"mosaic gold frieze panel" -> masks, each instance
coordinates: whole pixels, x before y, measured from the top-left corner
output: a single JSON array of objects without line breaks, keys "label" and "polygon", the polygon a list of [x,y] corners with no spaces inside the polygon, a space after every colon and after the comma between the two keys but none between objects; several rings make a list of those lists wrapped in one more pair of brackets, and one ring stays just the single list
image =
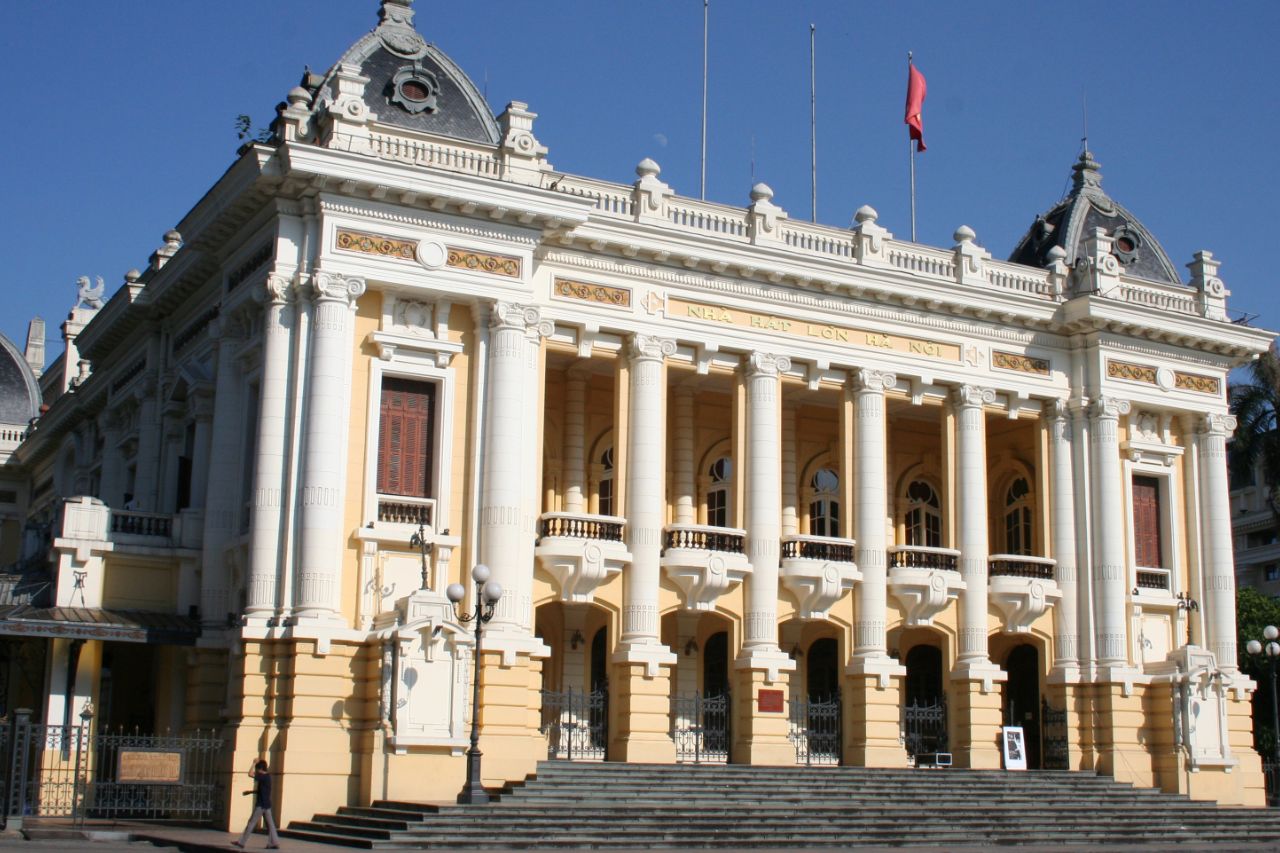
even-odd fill
[{"label": "mosaic gold frieze panel", "polygon": [[1220,384],[1217,378],[1177,372],[1175,376],[1175,387],[1190,391],[1217,395],[1220,391]]},{"label": "mosaic gold frieze panel", "polygon": [[577,300],[618,308],[630,308],[632,295],[630,288],[615,287],[560,278],[555,278],[553,286],[553,297]]},{"label": "mosaic gold frieze panel", "polygon": [[338,249],[400,260],[415,261],[415,256],[416,242],[374,234],[369,234],[355,231],[339,230],[337,234],[336,245]]},{"label": "mosaic gold frieze panel", "polygon": [[995,368],[1039,375],[1048,375],[1050,371],[1050,364],[1048,360],[1024,355],[992,350],[992,366]]},{"label": "mosaic gold frieze panel", "polygon": [[1157,371],[1154,367],[1112,360],[1107,360],[1107,377],[1115,378],[1151,384],[1157,384]]},{"label": "mosaic gold frieze panel", "polygon": [[449,246],[448,251],[447,266],[455,268],[514,278],[521,277],[521,260],[516,257],[479,252]]}]

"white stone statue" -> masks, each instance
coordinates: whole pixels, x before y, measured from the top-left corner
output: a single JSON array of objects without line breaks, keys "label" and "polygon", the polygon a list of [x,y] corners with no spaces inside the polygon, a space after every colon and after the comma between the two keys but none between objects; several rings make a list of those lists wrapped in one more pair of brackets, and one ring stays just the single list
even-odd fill
[{"label": "white stone statue", "polygon": [[103,308],[104,302],[103,296],[106,289],[101,275],[96,278],[96,286],[91,286],[89,276],[82,276],[77,279],[78,289],[77,307],[83,307],[95,309]]}]

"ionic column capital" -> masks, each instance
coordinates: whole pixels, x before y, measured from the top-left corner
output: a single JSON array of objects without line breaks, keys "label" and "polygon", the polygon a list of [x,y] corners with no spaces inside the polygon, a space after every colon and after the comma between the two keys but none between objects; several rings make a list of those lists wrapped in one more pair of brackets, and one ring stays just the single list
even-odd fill
[{"label": "ionic column capital", "polygon": [[489,319],[489,326],[492,331],[516,330],[525,333],[534,332],[541,337],[549,337],[554,331],[554,325],[551,321],[542,319],[540,311],[537,307],[503,301],[499,301],[493,304]]},{"label": "ionic column capital", "polygon": [[761,376],[776,377],[790,369],[791,362],[789,357],[760,352],[751,352],[744,366],[747,376],[752,378]]},{"label": "ionic column capital", "polygon": [[628,351],[632,362],[661,362],[676,352],[676,344],[674,340],[638,333],[631,336]]},{"label": "ionic column capital", "polygon": [[1131,402],[1113,397],[1104,395],[1093,400],[1090,404],[1088,409],[1090,417],[1096,420],[1106,420],[1117,421],[1121,415],[1127,415],[1131,410]]},{"label": "ionic column capital", "polygon": [[294,300],[294,284],[290,277],[274,273],[268,275],[263,286],[254,293],[255,301],[270,306],[282,306]]},{"label": "ionic column capital", "polygon": [[950,396],[952,404],[956,409],[979,408],[987,404],[994,404],[996,397],[995,389],[966,384],[952,388]]},{"label": "ionic column capital", "polygon": [[1238,424],[1237,418],[1229,414],[1211,414],[1202,415],[1197,424],[1196,429],[1199,434],[1212,437],[1229,438],[1234,432]]},{"label": "ionic column capital", "polygon": [[858,392],[882,393],[897,387],[897,375],[890,372],[863,368],[859,368],[850,372],[848,384],[853,391]]},{"label": "ionic column capital", "polygon": [[309,282],[312,296],[315,301],[335,301],[344,302],[353,307],[355,302],[366,291],[366,283],[364,278],[331,273],[321,272],[314,275]]}]

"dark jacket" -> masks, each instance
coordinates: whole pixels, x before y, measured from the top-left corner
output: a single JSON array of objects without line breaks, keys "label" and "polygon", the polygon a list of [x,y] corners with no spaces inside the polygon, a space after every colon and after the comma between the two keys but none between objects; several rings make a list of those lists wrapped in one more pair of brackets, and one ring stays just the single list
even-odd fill
[{"label": "dark jacket", "polygon": [[255,786],[254,799],[254,804],[255,808],[263,808],[268,810],[272,808],[272,780],[269,771],[259,770],[254,773]]}]

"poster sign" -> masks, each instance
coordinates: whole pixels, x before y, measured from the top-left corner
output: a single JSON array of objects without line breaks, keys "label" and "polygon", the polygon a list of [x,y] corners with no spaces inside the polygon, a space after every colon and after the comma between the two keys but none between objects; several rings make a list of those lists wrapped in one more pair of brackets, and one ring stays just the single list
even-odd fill
[{"label": "poster sign", "polygon": [[117,781],[123,783],[163,785],[177,785],[182,783],[182,764],[183,752],[175,750],[140,749],[121,749],[118,754]]},{"label": "poster sign", "polygon": [[1005,770],[1027,770],[1027,764],[1024,731],[1020,726],[1002,727],[1002,745]]},{"label": "poster sign", "polygon": [[784,694],[782,690],[765,689],[761,689],[758,694],[758,707],[760,712],[765,713],[782,713],[784,709]]}]

